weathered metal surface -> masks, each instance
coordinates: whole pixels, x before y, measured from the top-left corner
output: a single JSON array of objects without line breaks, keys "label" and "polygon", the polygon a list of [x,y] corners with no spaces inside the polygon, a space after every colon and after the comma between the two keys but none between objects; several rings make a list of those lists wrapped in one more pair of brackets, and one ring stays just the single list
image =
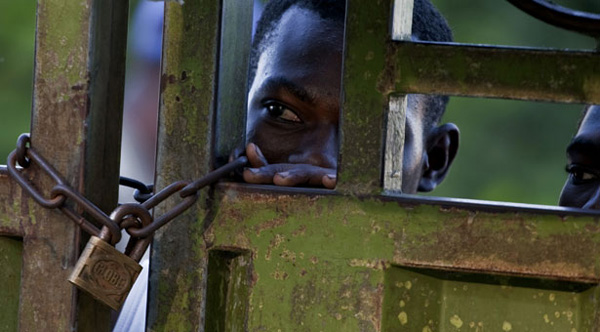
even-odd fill
[{"label": "weathered metal surface", "polygon": [[110,307],[115,311],[119,311],[143,267],[135,260],[116,249],[113,245],[98,237],[92,236],[78,260],[69,279],[69,281],[80,289],[85,291],[101,302]]},{"label": "weathered metal surface", "polygon": [[[173,2],[166,3],[159,125],[159,141],[157,163],[157,189],[162,188],[174,181],[195,179],[209,172],[212,164],[212,142],[216,87],[217,60],[219,36],[220,0],[186,1],[183,5]],[[200,203],[157,232],[152,248],[149,295],[148,329],[159,331],[197,331],[204,325],[204,294],[201,290],[205,282],[206,256],[203,249],[203,221],[206,210],[207,189],[200,192]],[[173,207],[174,201],[156,208],[155,214],[159,215]]]},{"label": "weathered metal surface", "polygon": [[[123,64],[116,64],[124,53],[127,4],[119,1],[42,1],[38,2],[33,107],[31,131],[32,144],[63,176],[67,182],[103,207],[116,204],[116,184],[106,180],[118,175],[119,138],[123,87]],[[80,331],[108,331],[110,322],[109,309],[84,296],[77,297],[75,290],[66,280],[78,254],[80,231],[58,211],[44,209],[26,196],[14,181],[8,179],[4,169],[0,171],[0,191],[2,198],[0,233],[22,237],[22,264],[18,321],[19,331],[65,331],[76,329]],[[25,172],[46,195],[53,181],[33,166]],[[86,186],[89,177],[97,177],[92,188]]]},{"label": "weathered metal surface", "polygon": [[[408,320],[420,323],[419,331],[430,323],[416,318],[423,308],[418,307],[418,293],[405,294],[402,290],[391,290],[387,280],[393,277],[420,287],[426,278],[414,279],[413,271],[426,275],[438,270],[438,279],[459,280],[462,274],[471,273],[470,279],[456,285],[472,287],[470,292],[453,293],[452,289],[441,290],[436,294],[448,298],[444,305],[432,300],[428,312],[432,315],[438,310],[449,310],[450,304],[465,300],[463,295],[474,301],[500,299],[508,292],[502,287],[525,287],[525,289],[511,289],[510,301],[496,301],[496,311],[481,311],[469,316],[464,310],[444,312],[448,320],[457,315],[462,318],[466,328],[472,321],[492,327],[507,321],[512,327],[527,326],[528,313],[542,320],[546,313],[555,325],[548,324],[545,331],[559,330],[569,322],[557,322],[556,310],[568,320],[568,310],[582,320],[577,322],[583,331],[597,313],[595,306],[583,292],[600,281],[597,259],[600,248],[600,234],[597,223],[598,213],[586,215],[559,208],[546,211],[535,206],[507,209],[502,206],[469,203],[455,204],[445,201],[374,197],[327,196],[275,193],[229,185],[219,187],[219,207],[214,221],[204,236],[209,251],[228,252],[234,256],[246,251],[251,259],[249,277],[251,283],[240,291],[249,295],[246,299],[237,298],[235,304],[221,302],[220,307],[248,306],[246,318],[248,331],[274,330],[291,331],[369,331],[396,330],[404,319],[399,306],[383,306],[383,299],[404,297]],[[541,291],[545,299],[554,294],[557,309],[552,311],[535,297]],[[518,299],[527,310],[522,314],[506,314]],[[430,279],[427,287],[448,287],[456,284]],[[230,291],[228,287],[220,287],[221,301],[227,301]],[[477,284],[500,279],[488,288]],[[209,280],[221,270],[209,268]],[[588,302],[592,308],[573,308],[574,303],[583,306]],[[429,327],[433,332],[440,324],[439,320]],[[522,284],[523,277],[529,277],[530,283]],[[209,302],[207,310],[215,303]],[[408,302],[407,296],[416,302]]]},{"label": "weathered metal surface", "polygon": [[391,331],[528,331],[593,331],[598,327],[594,323],[597,313],[598,287],[594,285],[561,282],[548,280],[442,272],[438,271],[391,267],[385,271],[385,278],[382,326]]},{"label": "weathered metal surface", "polygon": [[2,286],[2,292],[0,292],[0,306],[3,310],[0,310],[0,330],[5,331],[18,331],[19,294],[22,262],[21,260],[22,252],[22,243],[20,239],[0,236],[0,266],[3,266],[0,270],[0,283]]},{"label": "weathered metal surface", "polygon": [[23,230],[21,226],[21,220],[27,217],[26,213],[22,209],[19,199],[21,195],[21,190],[17,183],[11,180],[5,166],[0,166],[0,267],[0,284],[2,288],[0,295],[0,330],[5,331],[17,331],[19,320],[19,305],[20,285],[22,266],[22,244]]},{"label": "weathered metal surface", "polygon": [[383,185],[383,191],[390,193],[401,193],[402,189],[402,174],[404,154],[405,125],[406,121],[406,113],[408,105],[408,98],[405,94],[400,96],[390,96],[390,101],[386,121],[386,134],[384,160]]},{"label": "weathered metal surface", "polygon": [[[404,154],[405,127],[408,104],[408,96],[403,94],[390,96],[388,108],[386,116],[386,123],[384,149],[384,168],[382,176],[383,178],[383,191],[390,193],[401,193],[402,189],[402,174]],[[393,9],[392,28],[391,38],[394,40],[411,40],[412,30],[412,16],[414,9],[414,0],[395,0]]]},{"label": "weathered metal surface", "polygon": [[119,189],[120,149],[123,114],[124,84],[126,63],[127,33],[129,6],[128,1],[112,0],[93,1],[90,29],[91,38],[90,43],[90,57],[88,67],[90,78],[89,84],[90,102],[86,133],[86,160],[98,161],[93,167],[85,166],[85,189],[86,197],[105,212],[112,211],[115,207]]},{"label": "weathered metal surface", "polygon": [[347,6],[343,83],[340,140],[340,152],[337,190],[348,193],[365,194],[375,193],[381,191],[381,178],[383,137],[382,132],[384,115],[388,106],[387,96],[390,91],[380,83],[386,69],[387,42],[390,38],[389,23],[393,1],[388,0],[373,2],[349,0]]},{"label": "weathered metal surface", "polygon": [[[85,129],[83,127],[88,108],[89,75],[87,69],[89,37],[90,10],[91,0],[83,3],[63,1],[59,2],[41,1],[38,3],[32,125],[32,143],[46,159],[53,161],[53,165],[65,178],[67,182],[79,189],[84,184],[80,180],[83,163]],[[78,254],[78,229],[64,218],[58,211],[47,211],[23,195],[21,201],[30,218],[23,220],[24,238],[21,306],[19,316],[22,331],[35,330],[69,330],[75,326],[75,314],[77,310],[75,299],[75,289],[66,280]],[[41,178],[33,168],[34,181],[42,187],[50,187],[50,181]]]},{"label": "weathered metal surface", "polygon": [[[154,247],[150,291],[149,328],[153,330],[260,331],[369,331],[398,330],[410,324],[411,330],[451,330],[458,327],[502,329],[547,327],[548,332],[571,324],[579,330],[600,328],[590,319],[598,314],[594,303],[600,275],[597,261],[600,239],[597,223],[598,215],[564,210],[475,204],[463,202],[368,196],[381,191],[384,116],[392,93],[472,94],[493,97],[570,101],[597,101],[598,84],[595,77],[597,57],[590,53],[568,54],[552,51],[527,51],[528,56],[539,56],[542,64],[560,63],[545,76],[535,77],[541,68],[535,60],[522,61],[512,50],[487,49],[474,46],[458,50],[457,46],[424,45],[390,41],[389,20],[392,1],[365,2],[349,0],[345,51],[341,137],[338,191],[346,196],[336,196],[333,191],[310,190],[314,195],[301,194],[306,189],[262,189],[241,185],[218,186],[214,200],[207,201],[207,192],[203,190],[200,205],[157,233]],[[228,105],[240,105],[245,97],[232,101],[214,101],[216,72],[224,76],[217,99],[241,93],[242,87],[231,86],[234,74],[223,66],[234,58],[222,48],[222,65],[218,70],[216,54],[219,32],[227,36],[230,27],[219,29],[219,1],[205,1],[166,5],[157,188],[176,180],[197,178],[211,169],[212,155],[223,159],[242,131],[239,119],[230,127],[237,134],[225,139],[227,117],[241,113],[243,108],[227,109]],[[472,312],[447,310],[466,297],[472,300],[465,308],[473,308]],[[504,297],[509,301],[497,301],[497,311],[484,311],[481,303]],[[247,16],[223,13],[223,20],[234,17],[240,25],[247,24]],[[516,316],[505,314],[515,302],[525,303]],[[223,115],[213,127],[213,110],[218,102]],[[541,320],[527,326],[526,314],[535,315]],[[479,58],[463,60],[460,55],[472,56],[483,49]],[[210,149],[213,132],[218,143],[214,152]],[[555,305],[564,321],[559,321],[551,307]],[[537,304],[542,296],[551,296],[548,303]],[[517,64],[523,73],[506,66]],[[571,86],[563,77],[577,80]]]},{"label": "weathered metal surface", "polygon": [[415,43],[395,42],[390,46],[389,63],[390,70],[385,80],[389,84],[388,88],[398,92],[486,97],[594,104],[600,103],[600,53],[551,50],[539,50],[470,45],[448,45],[428,43]]},{"label": "weathered metal surface", "polygon": [[412,29],[414,6],[414,0],[394,0],[393,11],[391,23],[391,38],[394,40],[412,40]]},{"label": "weathered metal surface", "polygon": [[217,109],[215,128],[215,142],[214,146],[216,159],[218,166],[222,163],[227,161],[230,154],[234,148],[243,146],[246,121],[247,77],[249,53],[252,37],[253,0],[227,0],[223,1],[219,65]]},{"label": "weathered metal surface", "polygon": [[0,166],[0,202],[3,202],[0,205],[0,235],[5,235],[15,237],[23,237],[23,232],[21,220],[27,216],[23,214],[19,200],[21,193],[21,189],[16,182],[12,181],[5,166]]},{"label": "weathered metal surface", "polygon": [[252,282],[252,264],[251,253],[247,251],[224,251],[214,250],[209,252],[209,258],[208,269],[209,273],[206,286],[206,322],[204,331],[248,331],[247,321],[248,307],[248,293],[249,287]]}]

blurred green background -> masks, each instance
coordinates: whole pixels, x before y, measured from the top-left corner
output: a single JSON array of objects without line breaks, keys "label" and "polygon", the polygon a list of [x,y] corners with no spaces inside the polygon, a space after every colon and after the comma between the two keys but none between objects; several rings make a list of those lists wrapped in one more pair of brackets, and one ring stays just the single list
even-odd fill
[{"label": "blurred green background", "polygon": [[[566,175],[564,168],[566,161],[564,151],[575,130],[583,105],[571,105],[452,97],[444,121],[457,123],[461,130],[461,145],[457,159],[445,182],[432,193],[436,196],[444,196],[555,205]],[[32,89],[35,20],[35,0],[0,1],[0,104],[2,119],[0,123],[0,163],[4,163],[9,151],[13,149],[18,134],[29,131]],[[493,0],[431,0],[449,20],[457,42],[468,43],[577,49],[594,49],[597,45],[593,39],[551,27],[520,12],[505,1]],[[600,13],[600,0],[564,0],[554,2],[576,9]]]},{"label": "blurred green background", "polygon": [[15,147],[16,139],[20,133],[29,132],[29,127],[31,112],[32,82],[33,75],[35,28],[35,17],[36,1],[32,0],[11,1],[1,0],[0,5],[0,112],[1,116],[0,123],[0,164],[6,164],[6,158],[11,150]]}]

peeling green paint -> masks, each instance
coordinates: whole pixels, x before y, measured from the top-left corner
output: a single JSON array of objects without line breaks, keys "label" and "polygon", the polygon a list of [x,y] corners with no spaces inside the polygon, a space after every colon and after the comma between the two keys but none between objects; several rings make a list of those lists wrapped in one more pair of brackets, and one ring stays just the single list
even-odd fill
[{"label": "peeling green paint", "polygon": [[496,47],[485,47],[469,45],[427,45],[416,43],[397,42],[390,46],[393,50],[392,67],[398,69],[390,79],[395,82],[394,92],[452,95],[456,95],[567,102],[596,103],[600,102],[600,83],[598,79],[600,70],[598,52],[582,52],[551,50],[530,50]]},{"label": "peeling green paint", "polygon": [[[580,331],[591,331],[594,323],[594,314],[590,315],[589,308],[595,306],[597,286],[588,284],[572,284],[547,281],[542,283],[538,280],[503,277],[491,277],[472,275],[465,275],[415,269],[408,270],[396,267],[386,271],[386,299],[384,303],[384,325],[393,330],[399,329],[398,320],[388,316],[403,312],[413,320],[407,319],[406,330],[417,331],[425,324],[433,331],[484,331],[488,329],[495,331],[568,331],[573,328]],[[397,279],[404,280],[411,278],[415,287],[411,289],[393,287],[393,282]],[[397,305],[398,299],[406,305],[402,306]],[[549,302],[549,292],[553,300]]]},{"label": "peeling green paint", "polygon": [[338,181],[337,190],[354,194],[373,194],[381,191],[382,139],[384,112],[387,108],[387,99],[390,83],[386,81],[386,56],[388,51],[389,27],[388,19],[393,1],[366,2],[355,0],[351,0],[347,2],[348,12],[346,20],[345,48],[343,82],[343,101],[341,119],[340,161],[338,167]]},{"label": "peeling green paint", "polygon": [[16,331],[18,328],[19,314],[18,316],[19,307],[19,303],[22,257],[22,240],[6,237],[0,237],[0,266],[3,266],[0,270],[0,283],[2,286],[2,292],[0,292],[0,306],[3,310],[0,310],[0,330],[5,331]]},{"label": "peeling green paint", "polygon": [[15,197],[12,197],[5,201],[7,205],[0,205],[0,227],[9,229],[14,230],[20,228],[20,200]]},{"label": "peeling green paint", "polygon": [[[87,72],[87,53],[81,51],[87,49],[89,36],[88,29],[90,11],[83,9],[89,7],[89,2],[84,0],[74,1],[53,2],[45,0],[38,3],[38,17],[49,18],[49,19],[38,19],[38,30],[45,32],[43,38],[37,38],[37,51],[45,54],[36,56],[36,66],[43,67],[45,80],[57,80],[62,77],[72,84],[86,84]],[[41,59],[47,60],[40,63]]]},{"label": "peeling green paint", "polygon": [[[197,1],[185,1],[183,5],[171,2],[165,4],[165,16],[159,135],[156,188],[162,188],[175,181],[199,178],[212,168],[212,128],[215,105],[214,100],[218,50],[220,1],[212,0]],[[156,233],[152,249],[152,273],[157,276],[151,283],[149,299],[148,329],[152,331],[184,331],[201,330],[204,326],[204,292],[199,291],[206,284],[205,274],[208,258],[205,248],[208,238],[203,235],[205,219],[210,219],[208,189],[202,190],[196,206],[177,218],[177,221],[162,228]],[[177,201],[173,199],[155,208],[155,215],[160,215],[172,208]]]},{"label": "peeling green paint", "polygon": [[[493,330],[520,330],[528,322],[521,316],[491,314],[493,308],[483,306],[487,298],[510,292],[516,301],[523,301],[534,310],[541,306],[556,309],[548,312],[548,319],[555,322],[581,321],[578,331],[590,325],[577,317],[593,317],[594,308],[587,299],[597,291],[590,283],[600,278],[596,269],[595,249],[600,241],[595,219],[587,217],[570,217],[567,222],[557,215],[519,212],[489,212],[439,206],[432,204],[405,204],[374,198],[357,198],[346,196],[316,196],[269,194],[224,189],[218,196],[218,208],[214,221],[205,235],[210,241],[209,249],[222,251],[249,250],[252,254],[252,281],[248,293],[248,331],[272,330],[299,331],[341,330],[348,331],[381,331],[399,324],[411,331],[481,330],[491,325]],[[420,266],[455,271],[436,277],[415,268],[406,269],[401,266]],[[532,281],[524,284],[519,278],[499,277],[495,273],[530,275]],[[467,299],[473,299],[472,311],[452,310]],[[463,281],[450,278],[465,275],[462,271],[480,271],[475,277]],[[538,295],[538,289],[544,289],[543,301],[532,297]],[[573,281],[564,283],[550,281],[557,278]],[[472,314],[481,305],[480,315]],[[501,299],[491,303],[501,307]],[[425,289],[422,280],[429,280]],[[423,316],[423,307],[428,314]]]},{"label": "peeling green paint", "polygon": [[35,201],[34,200],[30,198],[29,200],[28,198],[28,205],[27,203],[28,209],[28,215],[29,221],[32,225],[36,225],[37,221],[36,216],[36,210],[37,206]]}]

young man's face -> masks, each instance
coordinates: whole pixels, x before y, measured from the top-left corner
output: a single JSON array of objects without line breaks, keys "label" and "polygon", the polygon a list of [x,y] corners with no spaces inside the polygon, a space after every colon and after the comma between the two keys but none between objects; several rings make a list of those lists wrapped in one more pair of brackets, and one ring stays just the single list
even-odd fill
[{"label": "young man's face", "polygon": [[567,149],[568,164],[567,169],[570,174],[566,181],[560,196],[559,205],[565,206],[594,209],[600,209],[600,106],[592,106],[587,112],[576,135],[573,139]]},{"label": "young man's face", "polygon": [[[295,6],[286,11],[274,31],[268,46],[260,56],[254,80],[249,91],[247,121],[247,143],[255,143],[247,145],[246,152],[253,167],[244,171],[244,180],[251,183],[270,183],[287,186],[300,185],[323,186],[331,189],[335,186],[339,139],[338,134],[340,103],[340,89],[342,72],[343,26],[322,19],[315,13]],[[424,142],[423,121],[425,109],[416,97],[407,115],[403,178],[403,193],[415,193],[424,170]],[[255,146],[263,153],[257,152]]]},{"label": "young man's face", "polygon": [[334,171],[322,171],[322,175],[334,175],[337,164],[339,110],[343,30],[331,22],[325,21],[310,11],[293,7],[285,12],[278,25],[273,31],[274,35],[259,59],[254,80],[249,92],[247,126],[247,141],[254,143],[258,146],[270,164],[279,164],[283,163],[313,165]]}]

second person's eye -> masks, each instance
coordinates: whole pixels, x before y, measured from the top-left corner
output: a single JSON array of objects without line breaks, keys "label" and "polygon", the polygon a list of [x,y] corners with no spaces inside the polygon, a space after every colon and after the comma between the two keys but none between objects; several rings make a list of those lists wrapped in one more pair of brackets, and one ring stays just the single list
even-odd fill
[{"label": "second person's eye", "polygon": [[287,107],[281,104],[277,103],[270,103],[266,105],[267,112],[268,111],[270,116],[284,121],[301,123],[302,121],[296,114],[296,113],[292,111]]},{"label": "second person's eye", "polygon": [[580,184],[592,181],[598,180],[598,174],[595,172],[584,167],[577,165],[567,165],[567,171],[571,176],[575,184]]}]

